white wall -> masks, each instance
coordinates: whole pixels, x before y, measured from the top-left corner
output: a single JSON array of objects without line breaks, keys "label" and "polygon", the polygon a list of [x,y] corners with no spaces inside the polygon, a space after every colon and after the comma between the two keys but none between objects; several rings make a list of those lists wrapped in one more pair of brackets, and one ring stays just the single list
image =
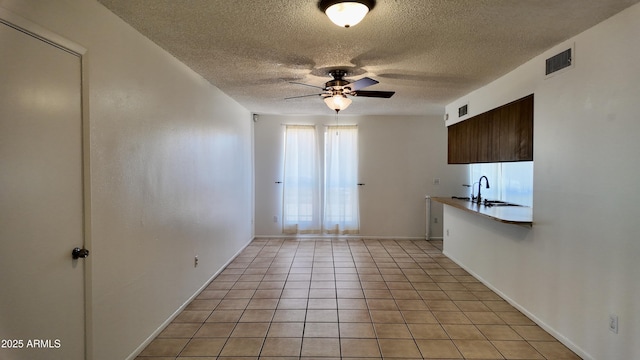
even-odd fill
[{"label": "white wall", "polygon": [[[90,256],[87,263],[90,269],[90,353],[93,359],[123,359],[134,355],[138,348],[252,238],[252,125],[249,112],[94,1],[45,1],[3,0],[0,6],[87,48],[85,74],[87,80],[91,201]],[[194,269],[194,255],[199,255],[200,265]]]},{"label": "white wall", "polygon": [[[370,116],[362,117],[340,116],[339,124],[357,124],[359,128],[359,164],[360,182],[366,184],[360,188],[361,236],[425,238],[425,195],[447,195],[466,190],[460,186],[464,180],[464,166],[447,166],[446,149],[446,129],[440,116]],[[274,183],[282,180],[282,163],[284,124],[315,124],[321,129],[325,124],[336,124],[335,116],[289,116],[259,115],[259,121],[255,124],[256,200],[255,229],[257,236],[277,236],[282,234],[281,219],[282,185]],[[433,237],[442,237],[442,207],[434,203],[433,212],[439,221],[433,228]],[[440,178],[440,185],[433,185],[433,178]],[[274,216],[278,216],[278,222],[274,222]]]},{"label": "white wall", "polygon": [[[445,212],[445,227],[451,231],[443,243],[446,253],[507,297],[585,358],[598,359],[640,359],[640,267],[640,243],[637,238],[637,221],[640,217],[640,194],[638,190],[640,143],[637,138],[640,133],[638,90],[640,82],[640,49],[637,42],[640,35],[640,5],[636,5],[535,58],[498,80],[448,105],[447,112],[454,115],[461,104],[468,102],[471,116],[535,92],[534,149],[534,225],[530,231],[495,223],[448,208]],[[575,43],[575,67],[544,80],[544,60],[567,48]],[[608,331],[608,314],[619,315],[619,335]]]}]

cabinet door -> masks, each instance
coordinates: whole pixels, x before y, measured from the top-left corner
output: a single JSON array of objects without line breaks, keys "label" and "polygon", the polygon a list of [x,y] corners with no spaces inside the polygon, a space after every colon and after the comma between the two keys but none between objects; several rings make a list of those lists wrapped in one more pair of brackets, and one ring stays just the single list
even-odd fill
[{"label": "cabinet door", "polygon": [[533,161],[533,94],[524,98],[494,110],[500,113],[495,115],[500,118],[499,143],[500,151],[496,161],[506,162],[511,161]]},{"label": "cabinet door", "polygon": [[491,123],[491,161],[488,162],[497,162],[500,157],[500,130],[501,132],[500,124],[500,120],[502,115],[498,108],[495,110],[490,112],[489,115]]},{"label": "cabinet door", "polygon": [[476,123],[472,121],[464,121],[448,127],[448,164],[467,164],[471,162],[475,162],[477,158],[477,131],[478,127]]},{"label": "cabinet door", "polygon": [[448,127],[448,164],[461,164],[468,163],[468,148],[466,147],[464,139],[466,138],[466,126],[465,122],[461,122]]},{"label": "cabinet door", "polygon": [[519,101],[519,119],[517,128],[519,133],[518,138],[518,155],[517,157],[518,161],[533,161],[533,123],[534,109],[533,94]]},{"label": "cabinet door", "polygon": [[471,156],[471,162],[483,163],[492,161],[494,157],[493,150],[493,144],[494,140],[493,135],[493,112],[487,112],[477,116],[473,119],[474,127],[475,148],[475,156]]},{"label": "cabinet door", "polygon": [[513,103],[495,110],[498,114],[499,120],[499,154],[496,159],[497,162],[501,162],[516,161],[519,151],[519,145],[520,141],[519,137],[518,124],[519,108],[516,103]]}]

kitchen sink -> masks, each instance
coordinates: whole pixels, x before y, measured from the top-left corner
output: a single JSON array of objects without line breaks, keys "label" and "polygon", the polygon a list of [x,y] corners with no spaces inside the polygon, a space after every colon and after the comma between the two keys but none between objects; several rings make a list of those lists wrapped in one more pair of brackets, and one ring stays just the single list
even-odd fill
[{"label": "kitchen sink", "polygon": [[483,204],[486,206],[490,207],[495,206],[523,206],[521,205],[498,200],[484,200]]},{"label": "kitchen sink", "polygon": [[[504,201],[498,200],[491,200],[483,199],[479,205],[483,205],[487,207],[494,207],[492,206],[501,207],[511,206],[514,207],[521,207],[524,205],[521,205]],[[469,197],[462,197],[452,196],[453,200],[454,199],[464,200],[472,203],[477,204],[477,203],[474,198],[473,200]]]}]

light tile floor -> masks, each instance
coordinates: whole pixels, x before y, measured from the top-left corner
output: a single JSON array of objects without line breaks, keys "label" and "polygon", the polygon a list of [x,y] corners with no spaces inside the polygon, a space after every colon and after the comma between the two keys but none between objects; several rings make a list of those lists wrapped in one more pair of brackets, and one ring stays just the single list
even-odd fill
[{"label": "light tile floor", "polygon": [[442,254],[442,241],[351,239],[255,239],[139,356],[137,360],[285,359],[580,359],[576,355],[505,301]]}]

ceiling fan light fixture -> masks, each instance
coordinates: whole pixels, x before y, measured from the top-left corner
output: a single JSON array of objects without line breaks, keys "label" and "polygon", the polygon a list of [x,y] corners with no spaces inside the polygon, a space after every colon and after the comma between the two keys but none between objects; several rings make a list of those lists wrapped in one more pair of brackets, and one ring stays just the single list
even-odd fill
[{"label": "ceiling fan light fixture", "polygon": [[362,21],[369,11],[375,6],[375,0],[354,0],[350,1],[340,0],[321,0],[318,5],[320,9],[326,14],[333,23],[339,26],[348,28],[357,24]]},{"label": "ceiling fan light fixture", "polygon": [[338,112],[347,108],[352,102],[352,100],[348,98],[344,95],[336,94],[337,95],[328,96],[324,98],[325,104],[332,110]]}]

